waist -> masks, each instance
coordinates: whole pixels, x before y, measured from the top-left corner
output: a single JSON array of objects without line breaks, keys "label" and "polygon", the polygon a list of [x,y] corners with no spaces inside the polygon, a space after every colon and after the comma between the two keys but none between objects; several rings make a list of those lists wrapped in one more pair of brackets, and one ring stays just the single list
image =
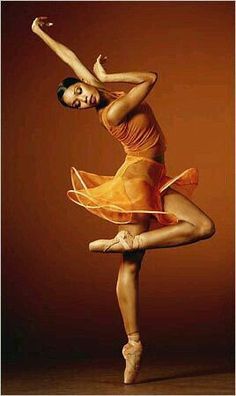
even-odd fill
[{"label": "waist", "polygon": [[123,144],[125,152],[129,155],[145,157],[160,163],[164,164],[165,160],[164,157],[164,153],[166,150],[166,146],[164,138],[162,140],[162,136],[160,140],[160,135],[158,135],[152,143],[147,147],[139,149],[130,149],[125,145]]},{"label": "waist", "polygon": [[129,155],[137,157],[144,157],[155,161],[159,163],[165,164],[165,155],[163,151],[163,153],[159,153],[157,154],[156,150],[153,148],[152,148],[148,150],[138,151],[126,151],[126,154]]}]

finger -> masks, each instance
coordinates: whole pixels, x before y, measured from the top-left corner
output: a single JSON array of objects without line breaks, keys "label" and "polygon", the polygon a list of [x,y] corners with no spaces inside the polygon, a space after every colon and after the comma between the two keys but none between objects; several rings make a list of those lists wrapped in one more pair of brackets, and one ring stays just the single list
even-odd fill
[{"label": "finger", "polygon": [[38,19],[48,19],[48,17],[46,16],[42,16],[38,17]]},{"label": "finger", "polygon": [[47,26],[49,27],[53,25],[53,23],[51,22],[47,22],[46,25]]}]

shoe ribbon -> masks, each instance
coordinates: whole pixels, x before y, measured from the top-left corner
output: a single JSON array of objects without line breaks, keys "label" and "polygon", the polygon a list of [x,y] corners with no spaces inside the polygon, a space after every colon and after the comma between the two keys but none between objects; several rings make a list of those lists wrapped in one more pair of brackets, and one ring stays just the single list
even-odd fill
[{"label": "shoe ribbon", "polygon": [[125,250],[127,250],[133,247],[133,241],[134,237],[127,231],[125,230],[121,230],[112,240],[111,239],[103,250],[103,252],[105,252],[109,250],[111,246],[112,246],[118,243],[121,243]]}]

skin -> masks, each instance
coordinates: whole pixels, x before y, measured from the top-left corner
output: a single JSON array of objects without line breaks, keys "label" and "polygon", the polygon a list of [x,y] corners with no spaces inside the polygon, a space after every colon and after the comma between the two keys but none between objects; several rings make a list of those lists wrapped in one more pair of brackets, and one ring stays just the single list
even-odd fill
[{"label": "skin", "polygon": [[[135,332],[135,339],[139,340],[138,305],[138,296],[139,274],[146,249],[152,249],[185,245],[209,238],[215,233],[215,226],[213,220],[190,200],[175,190],[168,188],[162,196],[163,211],[174,213],[179,219],[180,223],[149,231],[151,216],[140,214],[138,224],[128,224],[119,226],[119,230],[128,230],[134,237],[138,236],[141,250],[124,252],[123,246],[115,245],[111,251],[122,253],[122,260],[119,271],[116,289],[118,301],[127,335]],[[114,102],[108,111],[107,117],[110,124],[117,125],[137,106],[144,100],[153,88],[158,78],[157,73],[149,72],[132,72],[108,74],[104,68],[104,64],[107,58],[99,55],[94,65],[92,74],[74,53],[62,44],[56,41],[40,29],[44,26],[52,26],[45,16],[34,19],[31,30],[42,39],[64,62],[69,65],[81,81],[69,87],[63,95],[63,99],[68,106],[79,109],[95,108],[98,112],[113,101],[109,91],[105,89],[105,82],[126,82],[136,84],[129,92]],[[90,102],[91,96],[95,100]],[[101,242],[101,252],[103,247]]]},{"label": "skin", "polygon": [[128,334],[139,330],[138,314],[139,310],[138,297],[139,274],[143,257],[145,253],[145,249],[149,249],[177,246],[196,242],[200,240],[209,238],[213,236],[215,232],[215,226],[213,221],[196,205],[183,195],[170,188],[168,188],[162,199],[164,210],[175,214],[180,220],[179,224],[162,227],[159,229],[148,231],[150,225],[151,217],[146,215],[141,219],[139,224],[129,224],[119,226],[119,230],[128,230],[134,236],[142,237],[142,245],[144,249],[134,252],[122,252],[123,260],[121,264],[118,276],[117,286],[116,290],[126,332]]},{"label": "skin", "polygon": [[89,109],[94,108],[98,113],[105,107],[114,100],[111,95],[110,91],[95,87],[89,84],[81,82],[79,82],[72,85],[66,89],[63,95],[62,99],[68,106],[77,110]]},{"label": "skin", "polygon": [[63,101],[69,106],[73,108],[80,109],[78,110],[83,109],[96,108],[98,104],[99,104],[101,100],[101,96],[98,89],[97,89],[93,86],[83,83],[79,82],[72,85],[68,88],[66,90],[63,95]]}]

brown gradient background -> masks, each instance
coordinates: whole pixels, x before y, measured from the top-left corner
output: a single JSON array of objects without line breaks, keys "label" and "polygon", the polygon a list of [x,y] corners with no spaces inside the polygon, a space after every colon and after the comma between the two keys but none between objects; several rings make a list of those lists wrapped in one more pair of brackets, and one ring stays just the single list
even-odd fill
[{"label": "brown gradient background", "polygon": [[[198,167],[200,174],[200,183],[193,197],[194,202],[215,220],[217,231],[213,238],[188,246],[146,252],[141,274],[140,287],[141,307],[140,316],[143,338],[148,348],[156,348],[158,353],[191,352],[203,351],[228,353],[233,350],[234,250],[234,3],[229,2],[2,2],[2,9],[2,199],[3,326],[4,344],[9,356],[84,355],[99,353],[120,353],[120,347],[126,339],[115,293],[115,284],[121,255],[90,254],[87,243],[95,239],[113,236],[117,231],[116,225],[104,221],[69,201],[65,193],[70,187],[70,166],[100,174],[113,175],[124,159],[122,148],[97,122],[96,112],[92,110],[77,112],[62,108],[56,101],[55,89],[60,80],[74,73],[30,30],[33,17],[47,14],[55,24],[48,33],[75,51],[90,70],[99,52],[109,57],[108,72],[143,70],[159,71],[160,80],[148,99],[167,138],[168,144],[166,159],[168,174],[173,177],[189,167]],[[115,84],[107,87],[118,90],[129,89],[131,85]]]}]

